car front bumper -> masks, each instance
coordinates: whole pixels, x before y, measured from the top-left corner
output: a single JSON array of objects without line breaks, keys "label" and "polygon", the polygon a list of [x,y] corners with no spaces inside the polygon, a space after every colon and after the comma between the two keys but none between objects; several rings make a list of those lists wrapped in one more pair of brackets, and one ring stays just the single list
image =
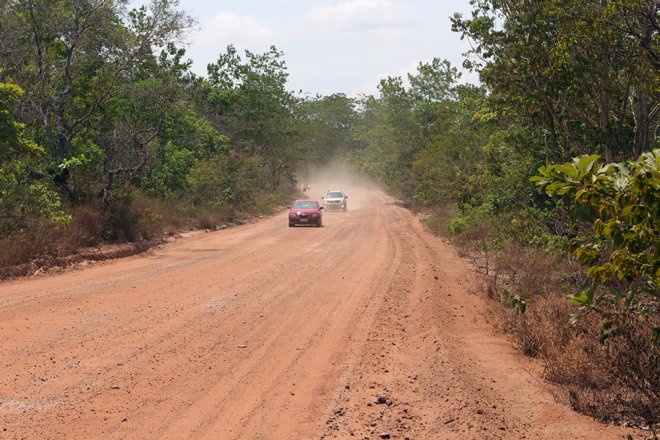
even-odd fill
[{"label": "car front bumper", "polygon": [[289,217],[289,224],[292,225],[316,225],[320,224],[322,220],[321,217],[317,217],[297,218]]},{"label": "car front bumper", "polygon": [[346,208],[346,204],[344,203],[327,203],[324,205],[324,209],[327,210],[343,210]]}]

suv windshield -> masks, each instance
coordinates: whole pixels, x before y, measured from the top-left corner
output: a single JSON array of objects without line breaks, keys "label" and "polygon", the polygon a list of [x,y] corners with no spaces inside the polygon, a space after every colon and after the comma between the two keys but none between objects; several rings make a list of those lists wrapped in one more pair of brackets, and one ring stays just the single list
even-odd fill
[{"label": "suv windshield", "polygon": [[341,198],[343,197],[343,193],[341,192],[327,192],[325,198]]}]

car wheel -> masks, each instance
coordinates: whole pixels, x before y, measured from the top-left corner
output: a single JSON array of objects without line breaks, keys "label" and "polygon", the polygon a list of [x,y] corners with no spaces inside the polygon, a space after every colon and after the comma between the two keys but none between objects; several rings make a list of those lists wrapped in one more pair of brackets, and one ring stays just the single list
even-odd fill
[{"label": "car wheel", "polygon": [[292,223],[288,223],[289,228],[290,227],[293,227],[295,225]]}]

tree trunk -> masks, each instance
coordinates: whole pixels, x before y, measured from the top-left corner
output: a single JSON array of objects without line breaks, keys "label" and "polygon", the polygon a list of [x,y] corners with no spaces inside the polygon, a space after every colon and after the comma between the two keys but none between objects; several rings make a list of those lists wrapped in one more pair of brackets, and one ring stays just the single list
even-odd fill
[{"label": "tree trunk", "polygon": [[635,143],[633,149],[633,159],[638,158],[643,152],[647,151],[649,147],[650,131],[649,105],[644,86],[643,84],[639,84],[636,88],[634,109],[635,125]]},{"label": "tree trunk", "polygon": [[[650,145],[651,110],[651,102],[654,100],[648,98],[647,93],[653,93],[646,88],[645,80],[642,76],[635,88],[633,111],[635,122],[635,142],[633,148],[633,159],[637,158],[644,152],[648,150]],[[654,62],[652,54],[646,49],[652,47],[654,28],[650,23],[645,25],[640,23],[643,30],[639,43],[641,54],[647,54],[649,64],[653,66]],[[653,13],[657,11],[657,1],[651,1],[651,13],[650,17],[655,17]]]},{"label": "tree trunk", "polygon": [[[605,41],[601,47],[602,53],[601,57],[602,67],[600,82],[600,91],[597,101],[598,102],[599,120],[600,142],[605,156],[606,162],[610,163],[614,161],[612,146],[612,139],[610,127],[610,95],[609,91],[611,62],[609,49]],[[601,0],[601,6],[604,10],[607,6],[609,0]]]}]

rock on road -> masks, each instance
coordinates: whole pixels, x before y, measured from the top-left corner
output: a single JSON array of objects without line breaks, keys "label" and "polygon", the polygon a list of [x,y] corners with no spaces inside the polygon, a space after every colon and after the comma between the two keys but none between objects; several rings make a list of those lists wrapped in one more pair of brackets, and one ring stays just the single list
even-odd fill
[{"label": "rock on road", "polygon": [[344,188],[349,193],[349,212],[324,212],[324,228],[287,228],[286,213],[252,224],[185,238],[142,255],[62,273],[0,283],[0,438],[5,439],[405,439],[591,439],[622,438],[624,431],[595,422],[554,401],[548,387],[487,322],[472,270],[444,241],[425,232],[413,215],[376,189]]}]

